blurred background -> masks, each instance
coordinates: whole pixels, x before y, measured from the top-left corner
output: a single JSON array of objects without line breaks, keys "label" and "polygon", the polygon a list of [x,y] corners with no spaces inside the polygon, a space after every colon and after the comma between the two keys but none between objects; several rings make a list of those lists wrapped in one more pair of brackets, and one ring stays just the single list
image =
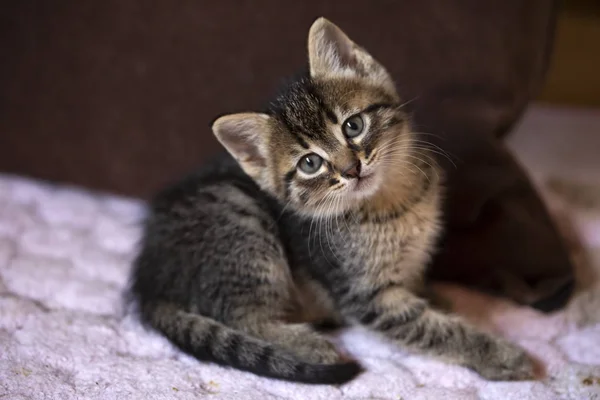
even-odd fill
[{"label": "blurred background", "polygon": [[548,75],[542,91],[537,100],[546,103],[579,107],[600,108],[600,76],[597,72],[600,67],[600,52],[598,48],[600,37],[600,2],[596,0],[564,0],[559,11],[557,25],[557,33],[554,52],[551,61]]},{"label": "blurred background", "polygon": [[[558,106],[600,108],[600,2],[593,0],[567,0],[561,3],[550,0],[496,0],[483,3],[478,0],[377,1],[373,2],[312,0],[304,2],[283,2],[274,0],[213,2],[189,0],[174,2],[130,0],[65,0],[53,2],[38,0],[4,0],[0,14],[0,171],[69,183],[136,196],[148,196],[166,182],[193,168],[219,150],[208,126],[218,114],[261,107],[284,78],[304,66],[307,29],[317,16],[326,16],[381,60],[397,79],[401,95],[411,103],[419,128],[442,135],[453,130],[477,130],[483,135],[501,136],[510,130],[532,100]],[[450,148],[454,154],[463,150]]]}]

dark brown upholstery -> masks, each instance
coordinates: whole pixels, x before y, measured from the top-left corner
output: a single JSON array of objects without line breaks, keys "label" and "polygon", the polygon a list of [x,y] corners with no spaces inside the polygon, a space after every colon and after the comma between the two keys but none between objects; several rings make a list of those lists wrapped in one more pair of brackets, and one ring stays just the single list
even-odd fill
[{"label": "dark brown upholstery", "polygon": [[[146,197],[166,182],[195,167],[218,149],[208,127],[216,114],[260,107],[283,78],[305,63],[307,30],[317,16],[326,16],[374,54],[393,73],[403,97],[410,102],[419,129],[436,134],[438,142],[458,160],[458,169],[449,168],[451,189],[449,203],[449,246],[432,268],[436,276],[463,280],[487,289],[499,287],[498,271],[510,272],[534,285],[548,277],[569,280],[572,271],[560,242],[528,180],[495,137],[506,133],[541,86],[547,65],[554,23],[553,0],[512,0],[328,1],[283,2],[278,0],[228,1],[65,0],[53,2],[41,0],[11,0],[3,2],[0,18],[0,145],[0,170]],[[540,290],[522,301],[530,302],[542,295]],[[507,248],[514,250],[509,258]]]}]

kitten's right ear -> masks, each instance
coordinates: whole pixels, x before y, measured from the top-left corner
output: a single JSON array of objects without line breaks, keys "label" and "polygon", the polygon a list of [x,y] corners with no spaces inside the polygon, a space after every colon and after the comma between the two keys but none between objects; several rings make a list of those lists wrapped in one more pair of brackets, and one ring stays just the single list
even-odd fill
[{"label": "kitten's right ear", "polygon": [[338,27],[327,19],[321,17],[314,22],[309,30],[308,47],[309,64],[311,77],[328,79],[343,78],[356,78],[364,80],[372,84],[378,85],[395,92],[393,80],[384,67],[363,48],[354,42]]},{"label": "kitten's right ear", "polygon": [[226,149],[237,161],[245,172],[255,180],[260,180],[261,174],[264,170],[267,164],[267,136],[270,118],[268,115],[259,113],[238,113],[220,117],[213,123],[212,128],[214,134],[220,142]]}]

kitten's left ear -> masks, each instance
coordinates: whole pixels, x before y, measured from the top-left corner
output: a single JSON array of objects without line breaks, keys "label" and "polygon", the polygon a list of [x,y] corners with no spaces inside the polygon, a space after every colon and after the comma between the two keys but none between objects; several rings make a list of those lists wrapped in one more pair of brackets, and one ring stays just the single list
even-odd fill
[{"label": "kitten's left ear", "polygon": [[213,123],[212,128],[214,134],[219,141],[236,160],[247,174],[260,184],[264,177],[268,154],[267,147],[267,140],[270,118],[268,115],[259,113],[239,113],[220,117]]},{"label": "kitten's left ear", "polygon": [[355,43],[337,26],[325,18],[319,18],[314,22],[309,31],[308,46],[310,73],[312,78],[323,78],[327,79],[344,77],[364,79],[373,84],[382,86],[394,90],[393,81],[384,67],[362,48]]}]

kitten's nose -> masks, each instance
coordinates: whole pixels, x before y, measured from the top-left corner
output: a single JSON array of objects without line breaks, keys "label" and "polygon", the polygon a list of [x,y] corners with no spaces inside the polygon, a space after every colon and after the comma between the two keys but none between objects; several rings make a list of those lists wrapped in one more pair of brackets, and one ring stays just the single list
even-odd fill
[{"label": "kitten's nose", "polygon": [[343,177],[348,178],[357,178],[360,176],[361,166],[360,161],[357,160],[352,164],[343,169],[341,173]]}]

